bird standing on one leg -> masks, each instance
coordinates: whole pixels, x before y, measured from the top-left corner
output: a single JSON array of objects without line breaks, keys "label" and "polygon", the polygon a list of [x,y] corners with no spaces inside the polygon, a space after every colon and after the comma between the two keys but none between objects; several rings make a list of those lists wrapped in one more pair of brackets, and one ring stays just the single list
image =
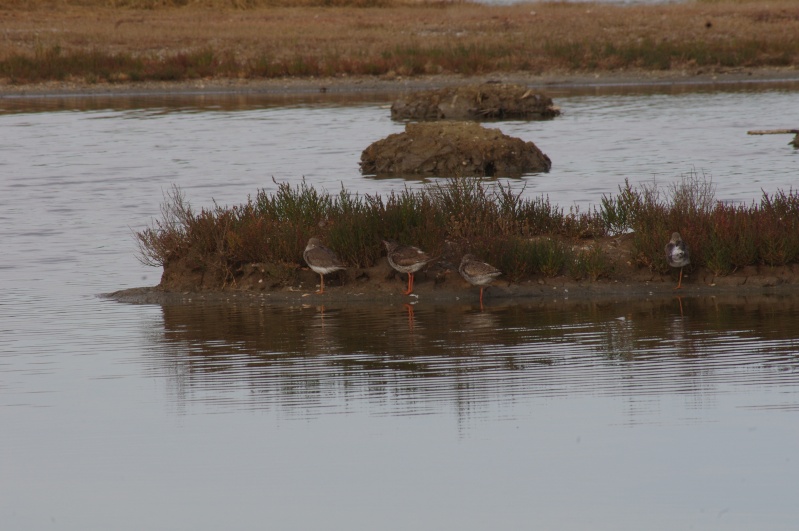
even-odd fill
[{"label": "bird standing on one leg", "polygon": [[468,254],[463,257],[459,267],[459,271],[462,277],[470,284],[480,286],[480,306],[483,307],[483,295],[484,287],[488,286],[496,277],[503,273],[490,264],[477,260],[472,254]]},{"label": "bird standing on one leg", "polygon": [[678,285],[673,289],[680,289],[683,271],[683,267],[690,264],[690,259],[688,246],[682,239],[678,232],[674,232],[669,243],[665,247],[666,258],[668,263],[671,267],[679,267],[680,269]]},{"label": "bird standing on one leg", "polygon": [[320,275],[320,289],[315,293],[324,294],[324,275],[347,268],[332,250],[323,245],[318,238],[311,237],[303,253],[304,260],[313,271]]},{"label": "bird standing on one leg", "polygon": [[387,259],[392,268],[399,272],[408,274],[408,289],[402,294],[409,295],[413,292],[414,273],[423,268],[426,264],[434,259],[418,248],[413,246],[407,246],[399,245],[397,242],[384,240],[387,251]]}]

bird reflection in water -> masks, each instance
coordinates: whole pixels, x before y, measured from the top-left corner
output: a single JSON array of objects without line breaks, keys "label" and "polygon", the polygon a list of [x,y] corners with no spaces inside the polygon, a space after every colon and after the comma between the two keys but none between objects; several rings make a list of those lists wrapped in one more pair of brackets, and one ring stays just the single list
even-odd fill
[{"label": "bird reflection in water", "polygon": [[683,317],[684,315],[682,300],[682,297],[680,296],[676,296],[679,306],[680,316]]},{"label": "bird reflection in water", "polygon": [[[331,344],[332,339],[328,335],[326,324],[327,319],[335,318],[335,314],[326,313],[326,308],[324,305],[316,306],[309,305],[304,308],[313,308],[315,314],[307,333],[308,346],[312,348],[308,350],[315,352],[328,352],[334,349]],[[335,323],[330,323],[331,326],[335,327]]]},{"label": "bird reflection in water", "polygon": [[412,304],[406,303],[402,304],[406,308],[408,316],[408,327],[411,332],[414,328],[414,323],[415,319],[414,314],[414,310]]}]

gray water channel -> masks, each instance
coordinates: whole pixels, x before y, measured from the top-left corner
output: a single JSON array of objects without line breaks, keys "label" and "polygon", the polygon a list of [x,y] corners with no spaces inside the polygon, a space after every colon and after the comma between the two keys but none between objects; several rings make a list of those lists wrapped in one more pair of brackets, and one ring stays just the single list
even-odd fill
[{"label": "gray water channel", "polygon": [[[544,300],[521,304],[435,305],[419,300],[411,314],[403,305],[331,304],[325,307],[273,307],[259,303],[125,304],[97,296],[119,289],[157,284],[161,272],[138,263],[132,234],[157,217],[164,193],[177,184],[193,205],[238,204],[259,189],[275,190],[274,180],[375,194],[424,185],[422,181],[363,177],[357,172],[360,153],[368,144],[404,127],[390,121],[387,97],[276,99],[253,95],[172,97],[0,99],[0,528],[89,530],[320,529],[362,530],[607,529],[795,529],[799,518],[795,496],[799,481],[799,300],[778,295],[588,301]],[[553,171],[512,180],[511,185],[565,207],[589,208],[628,179],[633,183],[674,183],[690,172],[704,173],[715,181],[719,200],[751,202],[766,193],[797,186],[799,155],[785,136],[747,137],[746,130],[793,127],[799,124],[799,92],[776,89],[669,93],[555,94],[565,114],[548,122],[499,122],[490,125],[535,143],[553,159]]]}]

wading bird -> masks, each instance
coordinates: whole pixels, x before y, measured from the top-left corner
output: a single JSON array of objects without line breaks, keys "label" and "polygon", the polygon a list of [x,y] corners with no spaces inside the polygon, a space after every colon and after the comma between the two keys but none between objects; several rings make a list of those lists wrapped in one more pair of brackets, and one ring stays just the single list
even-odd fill
[{"label": "wading bird", "polygon": [[383,242],[387,250],[387,259],[392,268],[399,272],[408,274],[408,289],[402,294],[410,295],[413,290],[414,273],[423,268],[426,264],[434,259],[418,248],[413,246],[403,246],[394,241],[384,240]]},{"label": "wading bird", "polygon": [[483,307],[483,293],[484,287],[488,286],[496,277],[503,273],[490,264],[477,260],[472,254],[468,254],[463,257],[459,267],[459,271],[462,277],[468,282],[473,285],[480,286],[480,306]]},{"label": "wading bird", "polygon": [[320,294],[324,293],[324,275],[347,268],[332,250],[323,245],[318,238],[312,237],[309,240],[303,254],[304,260],[313,271],[320,275],[320,289],[316,293]]},{"label": "wading bird", "polygon": [[690,259],[688,246],[682,239],[678,232],[673,232],[671,239],[665,248],[666,257],[668,264],[672,267],[679,267],[680,269],[678,285],[673,289],[680,289],[683,271],[683,267],[690,264]]}]

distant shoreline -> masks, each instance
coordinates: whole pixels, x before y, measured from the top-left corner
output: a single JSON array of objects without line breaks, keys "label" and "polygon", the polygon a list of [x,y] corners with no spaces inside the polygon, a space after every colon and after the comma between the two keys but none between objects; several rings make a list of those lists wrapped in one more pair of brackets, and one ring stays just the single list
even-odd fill
[{"label": "distant shoreline", "polygon": [[748,83],[750,79],[773,80],[799,79],[799,53],[795,44],[799,29],[794,0],[714,0],[643,5],[541,2],[490,6],[467,1],[411,0],[255,0],[154,1],[62,0],[55,2],[12,2],[2,10],[6,30],[0,45],[0,93],[6,95],[121,94],[193,92],[293,94],[324,89],[335,92],[401,90],[442,85],[477,78],[498,78],[541,87],[676,84]]},{"label": "distant shoreline", "polygon": [[0,99],[20,98],[173,95],[234,95],[241,94],[287,96],[330,94],[390,94],[480,82],[503,82],[523,84],[545,91],[562,91],[665,88],[705,89],[715,87],[739,87],[763,85],[784,86],[799,89],[799,68],[743,68],[697,74],[673,71],[636,71],[593,73],[561,73],[543,75],[499,73],[481,76],[439,75],[387,78],[383,76],[352,76],[321,78],[285,78],[250,80],[221,79],[162,82],[147,81],[141,82],[108,83],[48,82],[20,85],[0,84]]}]

